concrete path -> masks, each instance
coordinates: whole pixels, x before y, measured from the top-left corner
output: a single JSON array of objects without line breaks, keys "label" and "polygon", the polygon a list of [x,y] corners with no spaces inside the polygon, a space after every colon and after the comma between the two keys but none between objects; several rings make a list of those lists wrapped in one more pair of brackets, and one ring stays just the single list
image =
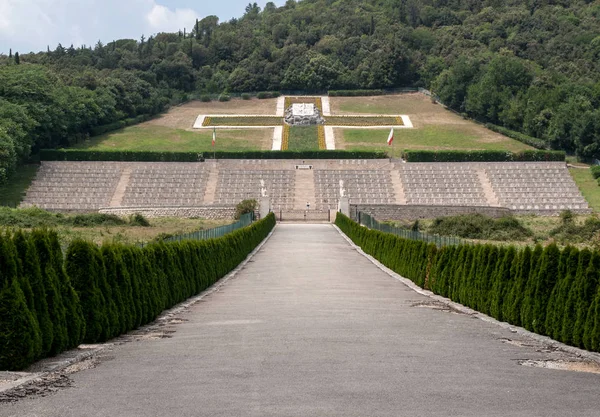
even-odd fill
[{"label": "concrete path", "polygon": [[278,225],[272,238],[236,278],[182,315],[171,338],[131,342],[118,346],[94,368],[71,374],[73,385],[43,398],[25,399],[13,404],[0,404],[0,416],[144,416],[254,416],[259,417],[364,416],[598,416],[600,411],[600,375],[520,366],[518,360],[556,358],[564,354],[546,351],[534,342],[471,316],[452,312],[413,291],[374,266],[369,260],[355,251],[331,225],[290,225]]}]

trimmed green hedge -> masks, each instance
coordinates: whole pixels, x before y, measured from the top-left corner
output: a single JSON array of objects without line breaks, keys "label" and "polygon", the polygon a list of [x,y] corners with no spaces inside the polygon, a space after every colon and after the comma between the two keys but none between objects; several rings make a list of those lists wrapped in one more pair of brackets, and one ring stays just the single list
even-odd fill
[{"label": "trimmed green hedge", "polygon": [[364,228],[344,215],[338,214],[335,224],[367,253],[377,259],[389,268],[414,282],[421,287],[500,320],[516,325],[565,343],[592,351],[600,351],[600,251],[581,250],[571,247],[560,250],[555,244],[544,247],[518,249],[511,246],[498,246],[478,244],[469,244],[439,248],[433,244],[405,239],[394,235]]},{"label": "trimmed green hedge", "polygon": [[258,99],[262,99],[277,98],[281,96],[281,93],[276,91],[261,91],[263,92],[258,92],[256,96]]},{"label": "trimmed green hedge", "polygon": [[544,161],[566,161],[566,153],[562,151],[553,151],[531,150],[514,153],[509,151],[479,150],[464,151],[448,150],[433,151],[429,150],[405,150],[402,157],[408,162],[505,162]]},{"label": "trimmed green hedge", "polygon": [[21,370],[36,360],[78,346],[81,342],[93,343],[107,340],[152,321],[164,310],[206,289],[232,270],[268,235],[275,225],[275,216],[271,214],[262,220],[217,239],[150,244],[143,248],[110,243],[101,247],[82,240],[73,241],[67,250],[65,262],[56,232],[50,231],[17,232],[12,235],[0,234],[0,370]]},{"label": "trimmed green hedge", "polygon": [[141,115],[136,117],[123,120],[111,124],[94,127],[90,130],[91,136],[96,136],[120,129],[130,126],[138,124],[151,119],[153,117],[150,115]]},{"label": "trimmed green hedge", "polygon": [[485,125],[488,129],[501,134],[528,145],[538,149],[545,150],[551,149],[550,148],[549,144],[544,141],[540,139],[529,136],[522,133],[518,132],[496,125],[489,123]]},{"label": "trimmed green hedge", "polygon": [[369,96],[373,96],[384,95],[387,93],[383,90],[378,89],[368,90],[365,89],[361,90],[331,90],[327,92],[330,97],[348,97]]},{"label": "trimmed green hedge", "polygon": [[[142,151],[103,151],[72,149],[46,149],[40,151],[40,160],[45,161],[116,161],[139,162],[196,162],[204,158],[213,159],[213,152],[200,153],[188,152],[164,152]],[[245,151],[233,152],[217,151],[215,155],[217,159],[382,159],[387,158],[387,153],[380,151],[354,151],[332,150],[330,151]]]}]

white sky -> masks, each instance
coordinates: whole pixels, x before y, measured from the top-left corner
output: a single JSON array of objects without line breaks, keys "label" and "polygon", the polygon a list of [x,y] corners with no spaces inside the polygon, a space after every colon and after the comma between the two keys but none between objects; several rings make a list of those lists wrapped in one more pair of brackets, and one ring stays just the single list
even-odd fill
[{"label": "white sky", "polygon": [[[8,53],[10,48],[21,53],[46,50],[48,44],[53,51],[59,42],[64,46],[95,45],[99,39],[105,44],[115,39],[126,38],[139,39],[143,33],[146,37],[158,32],[167,31],[173,32],[185,28],[192,29],[196,18],[202,18],[209,15],[217,15],[223,21],[242,16],[249,0],[63,0],[0,0],[0,53]],[[272,0],[276,5],[281,6],[286,0]],[[266,0],[257,1],[260,7],[264,7]]]}]

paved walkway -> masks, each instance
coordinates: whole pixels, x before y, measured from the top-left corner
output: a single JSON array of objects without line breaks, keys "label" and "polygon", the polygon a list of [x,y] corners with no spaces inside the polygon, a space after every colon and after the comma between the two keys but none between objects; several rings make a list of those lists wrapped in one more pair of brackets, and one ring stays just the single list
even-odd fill
[{"label": "paved walkway", "polygon": [[[0,416],[202,416],[213,417],[254,416],[259,417],[364,416],[598,416],[600,411],[600,375],[519,366],[518,360],[555,358],[561,354],[536,352],[535,343],[471,316],[423,307],[430,301],[387,275],[350,247],[331,225],[279,225],[271,239],[237,277],[183,315],[171,338],[130,342],[117,347],[95,368],[72,374],[73,385],[44,398],[26,399],[13,404],[0,404]],[[503,339],[520,339],[520,342],[503,343]]]}]

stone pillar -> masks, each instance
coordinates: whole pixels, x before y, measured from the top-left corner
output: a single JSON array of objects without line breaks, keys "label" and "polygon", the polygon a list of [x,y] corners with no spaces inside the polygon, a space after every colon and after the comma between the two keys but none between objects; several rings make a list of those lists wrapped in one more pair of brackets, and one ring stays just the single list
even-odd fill
[{"label": "stone pillar", "polygon": [[341,197],[339,201],[339,206],[338,208],[341,213],[349,217],[350,215],[350,209],[349,198],[347,197]]},{"label": "stone pillar", "polygon": [[260,207],[259,212],[261,220],[262,219],[266,217],[270,212],[271,208],[270,202],[270,198],[268,197],[261,197],[260,202]]}]

